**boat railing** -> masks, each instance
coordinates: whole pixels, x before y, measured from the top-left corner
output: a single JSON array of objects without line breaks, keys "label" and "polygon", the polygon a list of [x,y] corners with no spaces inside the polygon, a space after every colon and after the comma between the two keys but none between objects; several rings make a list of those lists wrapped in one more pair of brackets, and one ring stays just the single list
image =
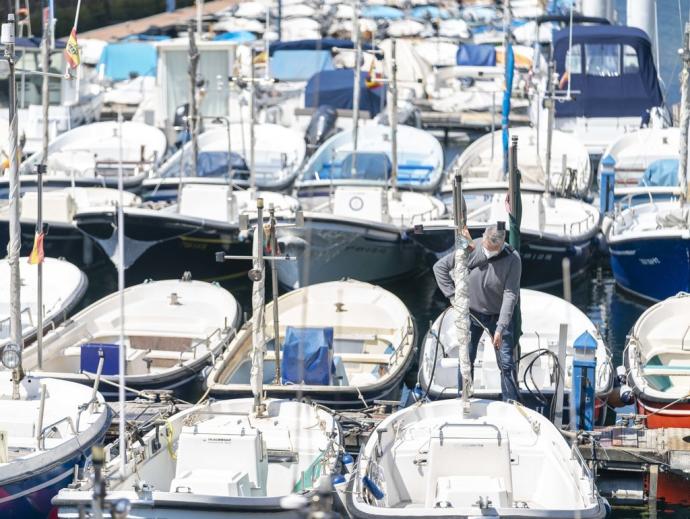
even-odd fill
[{"label": "boat railing", "polygon": [[502,437],[500,428],[494,424],[488,423],[466,423],[446,422],[440,426],[438,430],[439,434],[439,440],[442,445],[443,443],[443,428],[464,428],[466,429],[471,428],[488,428],[492,429],[496,431],[496,438],[499,446],[501,445]]},{"label": "boat railing", "polygon": [[413,329],[412,322],[408,316],[408,322],[406,327],[402,331],[402,336],[401,340],[399,344],[392,353],[389,358],[388,365],[389,368],[396,364],[399,358],[403,352],[405,343],[407,339],[411,334]]},{"label": "boat railing", "polygon": [[38,436],[38,446],[40,450],[45,450],[45,439],[48,432],[56,428],[56,427],[64,422],[66,422],[70,428],[75,438],[78,434],[73,422],[71,416],[66,416],[49,425],[44,427],[41,431]]},{"label": "boat railing", "polygon": [[[434,207],[422,212],[413,214],[409,217],[410,223],[413,225],[418,222],[424,222],[428,220],[432,220],[434,218],[434,214],[438,211],[436,207]],[[407,215],[401,215],[400,220],[401,225],[404,224],[404,220]]]},{"label": "boat railing", "polygon": [[[592,221],[592,225],[596,223],[594,213],[589,213],[586,217],[576,222],[572,222],[570,225],[570,230],[569,234],[572,235],[574,227],[577,226],[577,232],[580,233],[582,232],[582,226]],[[566,224],[564,223],[564,229],[564,234],[566,234]]]},{"label": "boat railing", "polygon": [[[208,335],[205,338],[199,339],[191,344],[188,348],[180,352],[180,365],[182,362],[182,358],[183,354],[192,351],[193,353],[193,358],[196,359],[197,357],[197,350],[199,346],[204,345],[206,346],[208,352],[212,352],[211,343],[211,339],[216,335],[218,335],[220,340],[223,332],[228,329],[226,328],[217,327]],[[228,335],[228,340],[234,336],[234,331]]]},{"label": "boat railing", "polygon": [[571,450],[572,455],[571,456],[579,465],[581,469],[581,474],[573,474],[575,477],[588,479],[590,486],[591,497],[596,499],[597,495],[597,490],[594,478],[583,456],[578,447],[578,442],[573,442]]},{"label": "boat railing", "polygon": [[[22,314],[26,313],[28,317],[31,326],[34,326],[33,318],[32,316],[30,307],[25,307],[25,308],[21,310],[20,314]],[[9,316],[0,320],[0,332],[2,332],[6,324],[10,321],[11,317]]]}]

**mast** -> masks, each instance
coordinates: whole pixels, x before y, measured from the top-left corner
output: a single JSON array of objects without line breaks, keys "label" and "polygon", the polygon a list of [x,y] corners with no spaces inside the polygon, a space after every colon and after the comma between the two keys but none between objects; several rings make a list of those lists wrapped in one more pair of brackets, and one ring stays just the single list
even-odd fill
[{"label": "mast", "polygon": [[547,111],[546,146],[545,169],[545,191],[548,196],[551,191],[551,178],[552,143],[554,120],[555,98],[555,85],[558,80],[554,64],[550,63],[548,71],[548,91],[547,96],[544,101]]},{"label": "mast", "polygon": [[354,177],[356,174],[356,157],[358,145],[359,103],[360,105],[360,88],[361,76],[360,71],[362,56],[361,37],[359,23],[358,0],[353,0],[353,31],[355,50],[355,58],[353,78],[354,82],[353,89],[353,104],[352,123],[353,131],[352,135],[353,145],[353,155],[351,175]]},{"label": "mast", "polygon": [[20,193],[17,107],[16,98],[15,55],[15,14],[9,13],[7,22],[2,27],[2,42],[5,46],[4,56],[9,62],[9,117],[10,121],[9,152],[10,167],[9,176],[9,240],[7,254],[10,270],[10,339],[18,347],[20,354],[19,365],[12,371],[13,387],[13,399],[19,399],[19,383],[23,377],[23,372],[21,364],[21,353],[23,346],[21,319],[20,288],[20,269],[19,264],[21,241],[20,218],[20,207],[19,203]]},{"label": "mast", "polygon": [[253,47],[250,47],[250,100],[249,104],[250,116],[250,162],[249,166],[250,170],[250,189],[253,197],[255,196],[256,190],[255,153],[255,120],[256,116],[255,109],[255,75],[254,52]]},{"label": "mast", "polygon": [[[36,234],[43,233],[43,175],[47,170],[47,164],[49,141],[49,78],[48,74],[50,65],[51,25],[50,12],[48,16],[44,16],[42,51],[42,65],[43,69],[42,86],[42,115],[43,119],[42,154],[42,163],[37,169],[37,209]],[[43,260],[37,263],[37,364],[40,371],[43,366]]]},{"label": "mast", "polygon": [[503,96],[501,125],[502,129],[503,169],[503,176],[504,180],[508,176],[509,150],[509,131],[510,117],[512,88],[514,72],[513,67],[514,63],[514,59],[511,41],[510,27],[511,21],[511,12],[509,2],[504,2],[503,24],[504,38],[504,68],[505,88]]},{"label": "mast", "polygon": [[118,111],[118,137],[119,141],[118,156],[118,194],[117,217],[118,261],[117,269],[118,275],[119,310],[120,315],[119,332],[119,350],[118,397],[120,414],[119,427],[119,449],[122,477],[125,478],[126,460],[126,446],[125,425],[126,421],[125,400],[126,349],[125,344],[125,297],[124,293],[125,287],[124,221],[123,194],[124,189],[123,168],[123,124],[122,107]]},{"label": "mast", "polygon": [[258,197],[256,201],[257,209],[257,221],[253,238],[253,268],[249,275],[253,281],[252,292],[252,359],[250,375],[250,383],[254,399],[254,412],[258,415],[262,415],[265,411],[265,405],[262,401],[263,393],[263,361],[265,344],[264,323],[265,299],[265,268],[263,256],[263,199]]},{"label": "mast", "polygon": [[189,111],[188,126],[190,134],[192,151],[191,155],[191,168],[194,176],[198,175],[197,164],[199,151],[198,136],[199,123],[197,101],[197,82],[198,68],[200,56],[195,39],[195,34],[194,25],[191,21],[188,26],[189,40],[189,86],[190,90],[189,99]]},{"label": "mast", "polygon": [[[274,338],[275,366],[275,384],[281,384],[281,353],[279,327],[279,298],[278,275],[275,263],[271,264],[271,276],[273,301],[272,310],[273,316]],[[276,230],[277,222],[275,216],[275,209],[273,204],[269,204],[270,239],[271,255],[275,257],[278,255],[277,235]]]},{"label": "mast", "polygon": [[[456,335],[459,347],[458,354],[458,378],[462,378],[462,399],[463,415],[469,414],[469,398],[472,392],[472,375],[469,354],[470,327],[469,290],[469,273],[468,269],[469,249],[469,243],[463,234],[465,226],[465,215],[463,211],[462,176],[456,173],[453,183],[453,202],[455,237],[455,263],[454,267],[455,293],[452,304],[455,312],[455,319]],[[460,392],[460,383],[457,388]]]},{"label": "mast", "polygon": [[391,178],[391,187],[394,197],[398,197],[397,186],[398,164],[397,119],[398,113],[397,100],[398,102],[397,75],[396,42],[395,38],[391,40],[391,72],[392,77],[391,86],[389,90],[391,99],[390,106],[391,142],[392,167]]},{"label": "mast", "polygon": [[688,134],[690,123],[690,87],[689,83],[690,65],[690,22],[685,24],[683,47],[680,52],[680,56],[683,64],[683,68],[681,76],[681,105],[680,128],[680,150],[678,175],[681,192],[680,200],[683,205],[690,195],[688,191]]}]

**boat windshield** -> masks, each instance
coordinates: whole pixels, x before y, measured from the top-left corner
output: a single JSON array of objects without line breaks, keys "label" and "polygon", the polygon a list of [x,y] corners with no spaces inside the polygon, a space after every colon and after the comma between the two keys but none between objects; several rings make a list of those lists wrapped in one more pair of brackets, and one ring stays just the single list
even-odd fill
[{"label": "boat windshield", "polygon": [[344,180],[351,179],[377,181],[385,181],[389,179],[391,175],[392,167],[390,160],[387,154],[379,152],[347,152],[340,157],[342,158],[335,157],[333,161],[321,163],[320,167],[307,172],[304,180]]},{"label": "boat windshield", "polygon": [[179,152],[170,160],[164,169],[160,173],[162,177],[174,177],[180,175],[180,167],[184,168],[182,176],[215,177],[226,176],[231,169],[234,177],[248,174],[249,170],[243,157],[235,152],[230,153],[230,159],[228,159],[228,153],[221,151],[201,151],[198,156],[197,163],[197,170],[196,175],[192,170],[190,146],[186,146],[183,159]]},{"label": "boat windshield", "polygon": [[[17,104],[19,109],[26,108],[31,105],[42,105],[42,76],[30,74],[20,70],[33,71],[41,70],[41,52],[37,49],[26,49],[19,47],[16,49],[17,63],[16,61]],[[60,105],[62,94],[62,78],[50,77],[48,82],[49,88],[49,105]],[[49,69],[51,73],[64,74],[64,61],[61,52],[50,54],[50,65]],[[0,106],[9,107],[9,85],[7,81],[0,81]]]}]

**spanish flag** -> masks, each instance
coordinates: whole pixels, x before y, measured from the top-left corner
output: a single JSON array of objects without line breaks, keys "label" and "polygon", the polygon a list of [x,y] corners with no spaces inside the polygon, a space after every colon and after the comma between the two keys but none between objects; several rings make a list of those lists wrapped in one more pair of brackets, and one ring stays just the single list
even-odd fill
[{"label": "spanish flag", "polygon": [[36,232],[33,249],[28,259],[28,263],[34,265],[42,263],[44,259],[44,248],[43,244],[44,240],[44,232]]},{"label": "spanish flag", "polygon": [[80,57],[78,44],[77,39],[76,27],[73,27],[72,29],[64,51],[65,58],[70,67],[73,69],[78,67],[80,63]]},{"label": "spanish flag", "polygon": [[380,75],[375,72],[375,60],[372,60],[371,63],[370,68],[365,79],[365,84],[367,88],[372,89],[378,88],[382,86],[382,83],[377,79],[380,79]]}]

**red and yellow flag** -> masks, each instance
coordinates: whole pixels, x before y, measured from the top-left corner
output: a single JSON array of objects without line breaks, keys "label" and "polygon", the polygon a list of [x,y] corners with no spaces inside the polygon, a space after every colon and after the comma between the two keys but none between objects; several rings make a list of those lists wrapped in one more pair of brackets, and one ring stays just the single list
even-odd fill
[{"label": "red and yellow flag", "polygon": [[365,84],[367,88],[372,89],[378,88],[382,86],[382,84],[379,80],[381,75],[375,72],[375,62],[373,59],[371,62],[370,68],[365,79]]},{"label": "red and yellow flag", "polygon": [[76,27],[73,27],[72,29],[64,51],[65,58],[70,67],[74,69],[78,67],[80,63],[80,56],[78,44],[77,39]]},{"label": "red and yellow flag", "polygon": [[44,232],[37,232],[35,235],[34,245],[31,253],[28,259],[29,264],[35,265],[43,262],[44,258]]}]

